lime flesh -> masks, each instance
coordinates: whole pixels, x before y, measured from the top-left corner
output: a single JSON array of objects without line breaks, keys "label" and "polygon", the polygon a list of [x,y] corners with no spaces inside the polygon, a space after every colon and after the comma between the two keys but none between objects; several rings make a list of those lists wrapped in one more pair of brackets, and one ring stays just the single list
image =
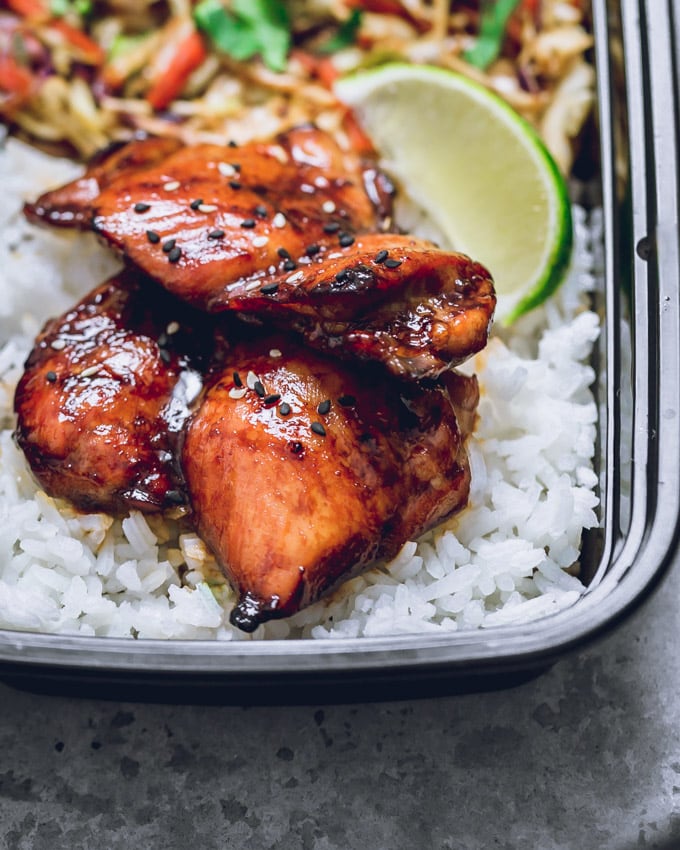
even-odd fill
[{"label": "lime flesh", "polygon": [[495,282],[498,298],[496,319],[506,324],[544,301],[558,287],[568,267],[572,242],[571,212],[567,186],[552,158],[532,127],[496,95],[461,75],[434,67],[393,64],[343,78],[336,83],[336,95],[352,108],[380,154],[384,166],[426,212],[456,250],[464,252],[488,267]]}]

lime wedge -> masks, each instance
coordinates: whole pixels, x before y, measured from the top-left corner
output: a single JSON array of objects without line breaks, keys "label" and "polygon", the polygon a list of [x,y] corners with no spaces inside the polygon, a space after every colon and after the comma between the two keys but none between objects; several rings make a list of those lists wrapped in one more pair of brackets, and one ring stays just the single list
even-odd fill
[{"label": "lime wedge", "polygon": [[558,287],[568,267],[572,243],[571,209],[566,183],[546,148],[531,126],[501,99],[462,75],[438,68],[397,63],[341,78],[334,88],[339,99],[354,109],[356,116],[378,150],[385,167],[446,236],[452,248],[470,255],[488,268],[495,281],[498,298],[496,320],[507,324],[545,300]]}]

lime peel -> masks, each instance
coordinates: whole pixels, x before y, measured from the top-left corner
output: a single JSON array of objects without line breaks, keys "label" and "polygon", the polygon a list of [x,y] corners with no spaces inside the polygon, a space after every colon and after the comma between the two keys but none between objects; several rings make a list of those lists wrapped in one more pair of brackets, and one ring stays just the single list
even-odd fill
[{"label": "lime peel", "polygon": [[506,325],[543,302],[558,288],[569,266],[573,239],[571,209],[566,183],[550,154],[532,127],[499,97],[463,75],[436,67],[392,63],[341,78],[335,85],[336,95],[354,110],[389,170],[414,201],[422,206],[453,247],[487,266],[494,278],[498,297],[496,320]]}]

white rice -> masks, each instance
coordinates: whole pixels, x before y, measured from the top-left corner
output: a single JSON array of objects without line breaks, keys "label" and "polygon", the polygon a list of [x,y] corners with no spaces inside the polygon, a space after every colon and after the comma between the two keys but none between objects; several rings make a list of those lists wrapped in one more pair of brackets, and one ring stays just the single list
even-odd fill
[{"label": "white rice", "polygon": [[571,272],[555,298],[516,324],[511,335],[495,332],[487,349],[464,368],[479,376],[482,392],[477,433],[469,444],[473,481],[468,508],[420,540],[407,543],[394,561],[349,581],[328,598],[286,620],[267,623],[250,636],[231,627],[227,617],[236,600],[198,535],[170,521],[133,512],[121,521],[102,514],[82,514],[40,491],[11,437],[13,390],[37,331],[47,317],[60,314],[79,297],[116,270],[115,260],[89,236],[33,228],[22,219],[22,202],[78,174],[76,165],[47,157],[11,139],[0,153],[0,184],[5,192],[0,212],[0,378],[0,510],[0,628],[107,636],[237,639],[301,637],[314,638],[369,636],[479,628],[538,619],[573,604],[585,590],[577,575],[582,530],[598,525],[593,464],[597,409],[588,388],[595,378],[588,361],[600,328],[597,316],[587,310],[587,293],[592,287],[592,227],[582,210],[574,208],[576,245]]}]

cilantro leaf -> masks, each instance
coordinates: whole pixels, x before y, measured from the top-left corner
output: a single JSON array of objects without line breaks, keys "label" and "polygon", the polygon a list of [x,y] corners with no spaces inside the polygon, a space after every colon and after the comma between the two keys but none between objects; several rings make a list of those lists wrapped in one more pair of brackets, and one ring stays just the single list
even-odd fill
[{"label": "cilantro leaf", "polygon": [[319,47],[319,52],[326,54],[331,54],[351,45],[356,41],[356,37],[361,24],[362,17],[362,13],[361,9],[355,8],[347,19],[341,23],[336,33]]},{"label": "cilantro leaf", "polygon": [[243,61],[259,54],[264,62],[272,71],[284,71],[291,42],[290,23],[286,9],[281,0],[233,0],[231,11],[227,11],[220,0],[201,0],[194,10],[194,19],[199,29],[207,34],[216,48],[237,60]]},{"label": "cilantro leaf", "polygon": [[57,17],[63,17],[71,11],[75,12],[79,15],[85,17],[89,15],[93,9],[93,5],[92,0],[50,0],[49,6],[51,14]]},{"label": "cilantro leaf", "polygon": [[521,0],[482,0],[481,7],[480,24],[478,37],[473,47],[464,53],[464,57],[467,62],[483,70],[487,68],[497,57],[501,50],[508,19]]}]

